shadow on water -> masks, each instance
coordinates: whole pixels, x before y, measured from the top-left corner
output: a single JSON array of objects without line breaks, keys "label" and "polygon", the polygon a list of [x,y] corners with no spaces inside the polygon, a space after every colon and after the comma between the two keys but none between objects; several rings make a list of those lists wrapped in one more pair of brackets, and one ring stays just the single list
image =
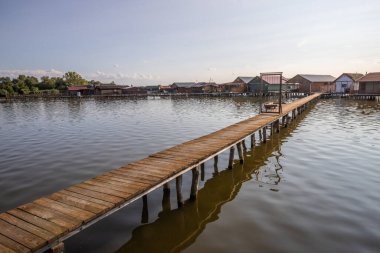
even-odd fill
[{"label": "shadow on water", "polygon": [[[286,128],[282,128],[280,134],[275,134],[268,140],[266,144],[260,143],[252,149],[245,150],[245,163],[242,165],[236,160],[232,170],[225,169],[220,171],[214,165],[214,172],[212,177],[206,181],[203,188],[199,190],[197,199],[194,201],[186,201],[182,208],[171,209],[169,196],[165,193],[162,203],[162,211],[158,214],[158,218],[152,223],[139,226],[132,233],[132,238],[120,248],[116,251],[117,253],[144,252],[179,252],[191,245],[202,232],[208,224],[218,219],[221,209],[224,204],[233,200],[239,192],[244,182],[253,180],[261,187],[266,187],[270,190],[277,191],[281,180],[282,167],[280,163],[281,151],[281,145],[298,125],[300,121],[307,115],[307,110]],[[274,166],[266,166],[270,159]],[[142,216],[144,221],[147,210],[145,209]]]}]

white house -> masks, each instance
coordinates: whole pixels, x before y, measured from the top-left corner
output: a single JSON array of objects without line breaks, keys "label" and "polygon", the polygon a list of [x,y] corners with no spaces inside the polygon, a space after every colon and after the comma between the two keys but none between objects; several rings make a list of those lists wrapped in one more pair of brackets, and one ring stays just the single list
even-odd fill
[{"label": "white house", "polygon": [[358,87],[354,87],[356,82],[359,78],[363,77],[363,74],[357,73],[344,73],[338,77],[334,82],[335,82],[336,90],[337,93],[346,93],[351,92],[351,93]]}]

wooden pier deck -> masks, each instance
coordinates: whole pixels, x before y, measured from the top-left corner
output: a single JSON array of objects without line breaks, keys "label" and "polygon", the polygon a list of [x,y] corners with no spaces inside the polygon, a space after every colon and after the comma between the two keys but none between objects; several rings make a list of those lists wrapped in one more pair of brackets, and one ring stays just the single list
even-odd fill
[{"label": "wooden pier deck", "polygon": [[253,134],[257,131],[262,131],[263,141],[266,141],[267,126],[271,126],[272,132],[274,128],[280,129],[280,119],[283,125],[303,111],[307,105],[320,96],[320,94],[315,94],[283,105],[281,114],[265,113],[247,119],[210,134],[178,145],[151,155],[143,159],[126,165],[85,181],[0,214],[0,252],[63,252],[63,241],[82,230],[152,191],[174,179],[176,180],[178,205],[182,204],[182,196],[181,189],[182,175],[192,169],[193,175],[193,180],[190,198],[196,198],[197,194],[199,177],[199,166],[214,156],[217,163],[217,155],[229,149],[230,153],[229,168],[232,164],[234,156],[234,146],[236,145],[240,161],[243,162],[242,143],[250,135],[253,140]]}]

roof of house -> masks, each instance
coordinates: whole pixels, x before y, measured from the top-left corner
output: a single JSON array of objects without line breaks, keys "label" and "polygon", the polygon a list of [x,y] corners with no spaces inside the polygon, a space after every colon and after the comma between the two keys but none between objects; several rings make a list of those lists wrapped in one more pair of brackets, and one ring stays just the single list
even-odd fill
[{"label": "roof of house", "polygon": [[[269,84],[280,84],[280,76],[278,75],[269,75],[265,76],[261,76],[263,77],[261,78]],[[283,76],[282,77],[282,83],[286,83],[289,79],[288,79]]]},{"label": "roof of house", "polygon": [[337,78],[336,79],[334,82],[335,82],[340,78],[345,75],[352,79],[354,81],[355,81],[364,76],[363,74],[359,73],[344,73],[342,74]]},{"label": "roof of house", "polygon": [[196,82],[175,82],[171,85],[176,85],[177,87],[184,88],[188,88],[192,87],[195,83]]},{"label": "roof of house", "polygon": [[102,90],[118,89],[122,89],[130,87],[128,85],[124,85],[108,84],[101,84],[103,85],[99,85],[94,88],[96,88]]},{"label": "roof of house", "polygon": [[371,72],[373,73],[369,73],[357,80],[359,82],[380,82],[380,72]]},{"label": "roof of house", "polygon": [[330,75],[323,75],[305,74],[299,74],[299,76],[303,77],[305,79],[309,80],[311,82],[333,82],[336,78]]},{"label": "roof of house", "polygon": [[71,86],[67,87],[67,90],[70,91],[77,91],[86,90],[89,88],[86,86]]},{"label": "roof of house", "polygon": [[240,76],[236,78],[234,82],[235,82],[239,79],[245,83],[246,84],[250,82],[254,77],[244,77]]}]

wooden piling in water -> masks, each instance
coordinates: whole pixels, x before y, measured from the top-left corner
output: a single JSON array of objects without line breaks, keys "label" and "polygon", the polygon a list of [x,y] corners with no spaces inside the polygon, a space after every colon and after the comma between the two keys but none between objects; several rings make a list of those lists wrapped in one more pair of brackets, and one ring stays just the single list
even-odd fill
[{"label": "wooden piling in water", "polygon": [[215,155],[214,158],[214,166],[217,166],[218,164],[218,155]]},{"label": "wooden piling in water", "polygon": [[242,150],[242,144],[241,142],[236,144],[238,152],[239,158],[241,164],[244,163],[244,158]]},{"label": "wooden piling in water", "polygon": [[192,182],[191,187],[190,200],[195,200],[197,197],[199,181],[199,166],[198,166],[192,169]]},{"label": "wooden piling in water", "polygon": [[170,187],[169,182],[168,182],[164,184],[163,187],[163,191],[166,192],[170,192]]},{"label": "wooden piling in water", "polygon": [[204,181],[205,179],[205,165],[203,162],[200,166],[201,174],[201,181]]},{"label": "wooden piling in water", "polygon": [[243,150],[246,151],[247,149],[245,140],[242,140],[241,145],[242,143]]},{"label": "wooden piling in water", "polygon": [[280,131],[280,120],[279,119],[277,120],[275,126],[276,124],[276,133],[279,133]]},{"label": "wooden piling in water", "polygon": [[262,130],[260,128],[259,133],[259,139],[261,143],[262,140]]},{"label": "wooden piling in water", "polygon": [[251,138],[251,150],[255,145],[255,133],[254,133],[250,136]]},{"label": "wooden piling in water", "polygon": [[148,223],[149,219],[148,206],[148,202],[147,195],[144,195],[142,198],[143,202],[142,213],[141,219],[141,223]]},{"label": "wooden piling in water", "polygon": [[176,187],[177,203],[179,208],[183,206],[183,202],[182,189],[182,175],[179,175],[176,179]]},{"label": "wooden piling in water", "polygon": [[267,140],[266,131],[267,133],[267,128],[265,125],[263,128],[263,141],[265,144]]},{"label": "wooden piling in water", "polygon": [[234,155],[234,147],[233,145],[230,149],[229,160],[228,168],[231,169],[232,169],[233,165]]}]

